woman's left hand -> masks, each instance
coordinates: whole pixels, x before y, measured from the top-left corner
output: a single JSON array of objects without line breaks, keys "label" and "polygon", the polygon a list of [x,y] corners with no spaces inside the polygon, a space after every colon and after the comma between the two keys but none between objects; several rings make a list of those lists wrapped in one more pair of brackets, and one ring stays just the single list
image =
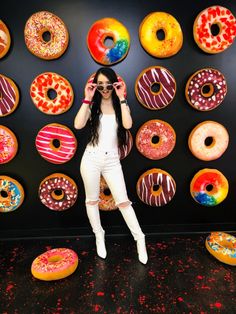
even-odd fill
[{"label": "woman's left hand", "polygon": [[114,85],[113,86],[116,92],[116,93],[120,100],[125,99],[125,84],[122,82],[116,82],[112,84]]}]

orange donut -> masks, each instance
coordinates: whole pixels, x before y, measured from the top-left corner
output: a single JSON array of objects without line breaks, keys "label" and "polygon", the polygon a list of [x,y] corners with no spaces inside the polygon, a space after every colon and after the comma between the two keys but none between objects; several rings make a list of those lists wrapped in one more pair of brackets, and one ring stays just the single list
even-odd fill
[{"label": "orange donut", "polygon": [[117,209],[117,207],[115,204],[115,202],[107,184],[103,176],[101,176],[100,185],[100,194],[99,199],[100,197],[99,208],[100,210],[109,211]]},{"label": "orange donut", "polygon": [[22,185],[16,180],[10,177],[6,176],[0,176],[0,212],[10,212],[15,210],[19,207],[20,207],[24,199],[24,191]]},{"label": "orange donut", "polygon": [[7,27],[3,21],[1,19],[0,22],[0,59],[4,57],[7,53],[10,47],[11,41],[11,39],[9,31]]},{"label": "orange donut", "polygon": [[[68,80],[67,80],[62,76],[56,73],[50,72],[46,72],[37,76],[32,83],[30,89],[30,93],[32,100],[37,108],[41,111],[46,114],[56,115],[57,114],[61,114],[69,110],[73,102],[74,96],[73,90],[71,85]],[[56,96],[53,99],[49,98],[49,92],[53,90]]]},{"label": "orange donut", "polygon": [[9,78],[1,74],[0,75],[0,117],[8,115],[12,113],[17,108],[19,101],[19,91],[15,83]]},{"label": "orange donut", "polygon": [[170,154],[175,147],[176,139],[176,135],[174,130],[171,125],[164,121],[160,120],[149,120],[140,127],[136,135],[136,146],[140,153],[146,157],[150,159],[157,160],[164,158]]},{"label": "orange donut", "polygon": [[[236,20],[234,16],[230,10],[226,8],[221,6],[216,5],[207,8],[200,12],[194,21],[193,30],[194,39],[198,46],[205,52],[209,53],[214,54],[222,52],[228,48],[234,41],[236,34]],[[218,26],[218,31],[214,35],[211,28],[214,24]]]},{"label": "orange donut", "polygon": [[[33,14],[26,23],[24,33],[26,46],[31,53],[40,58],[48,60],[60,58],[59,57],[63,54],[67,48],[69,40],[69,36],[68,31],[63,21],[57,16],[52,13],[46,11],[42,11]],[[50,35],[50,40],[48,41],[44,40],[43,35],[48,32]]]},{"label": "orange donut", "polygon": [[44,253],[35,258],[31,266],[31,272],[34,277],[41,280],[48,281],[57,280],[62,279],[72,274],[76,269],[78,265],[78,256],[73,250],[65,248],[55,248]]},{"label": "orange donut", "polygon": [[14,158],[17,152],[18,148],[18,143],[16,137],[12,131],[8,128],[2,125],[0,125],[0,164],[8,163],[10,161]]},{"label": "orange donut", "polygon": [[[196,126],[191,132],[189,136],[188,143],[189,148],[194,156],[201,160],[208,161],[215,160],[219,158],[224,153],[228,146],[229,140],[229,135],[225,127],[219,123],[214,121],[204,121]],[[210,140],[209,146],[205,141]]]}]

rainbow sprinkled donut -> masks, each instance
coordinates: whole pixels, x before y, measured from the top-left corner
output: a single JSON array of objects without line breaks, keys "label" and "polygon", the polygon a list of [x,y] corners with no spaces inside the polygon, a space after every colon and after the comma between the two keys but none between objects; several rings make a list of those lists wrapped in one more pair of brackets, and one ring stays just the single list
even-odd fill
[{"label": "rainbow sprinkled donut", "polygon": [[196,173],[191,182],[190,186],[190,190],[191,194],[195,201],[202,205],[207,206],[213,206],[217,205],[223,201],[227,197],[228,191],[228,182],[225,176],[219,171],[215,169],[203,169]]},{"label": "rainbow sprinkled donut", "polygon": [[[130,44],[130,36],[128,31],[124,25],[117,20],[113,18],[103,18],[103,19],[96,21],[91,27],[88,33],[87,39],[87,43],[89,51],[94,60],[99,63],[105,65],[110,65],[118,62],[125,58],[128,52]],[[114,43],[114,46],[108,48],[105,44],[105,40],[109,38],[112,39]]]},{"label": "rainbow sprinkled donut", "polygon": [[0,212],[10,212],[16,210],[22,203],[24,199],[24,192],[23,188],[19,182],[12,178],[7,176],[0,176]]}]

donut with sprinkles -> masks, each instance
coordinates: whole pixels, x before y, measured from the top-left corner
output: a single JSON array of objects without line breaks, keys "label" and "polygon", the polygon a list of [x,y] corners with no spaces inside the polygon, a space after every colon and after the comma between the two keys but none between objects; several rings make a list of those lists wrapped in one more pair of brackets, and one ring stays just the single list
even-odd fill
[{"label": "donut with sprinkles", "polygon": [[11,39],[9,31],[6,25],[5,24],[1,19],[0,22],[0,59],[4,57],[7,53],[10,47],[11,43]]},{"label": "donut with sprinkles", "polygon": [[19,102],[19,92],[18,88],[14,82],[9,78],[1,74],[0,75],[0,117],[6,116],[14,112],[14,111],[17,107]]}]

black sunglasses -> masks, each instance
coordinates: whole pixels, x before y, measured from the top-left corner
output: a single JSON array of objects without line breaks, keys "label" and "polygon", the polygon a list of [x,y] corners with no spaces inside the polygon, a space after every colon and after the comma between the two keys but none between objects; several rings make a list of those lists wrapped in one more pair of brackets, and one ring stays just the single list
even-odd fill
[{"label": "black sunglasses", "polygon": [[[99,91],[103,91],[105,89],[104,85],[97,85],[97,90]],[[107,90],[112,90],[113,88],[113,84],[109,84],[105,85]]]}]

